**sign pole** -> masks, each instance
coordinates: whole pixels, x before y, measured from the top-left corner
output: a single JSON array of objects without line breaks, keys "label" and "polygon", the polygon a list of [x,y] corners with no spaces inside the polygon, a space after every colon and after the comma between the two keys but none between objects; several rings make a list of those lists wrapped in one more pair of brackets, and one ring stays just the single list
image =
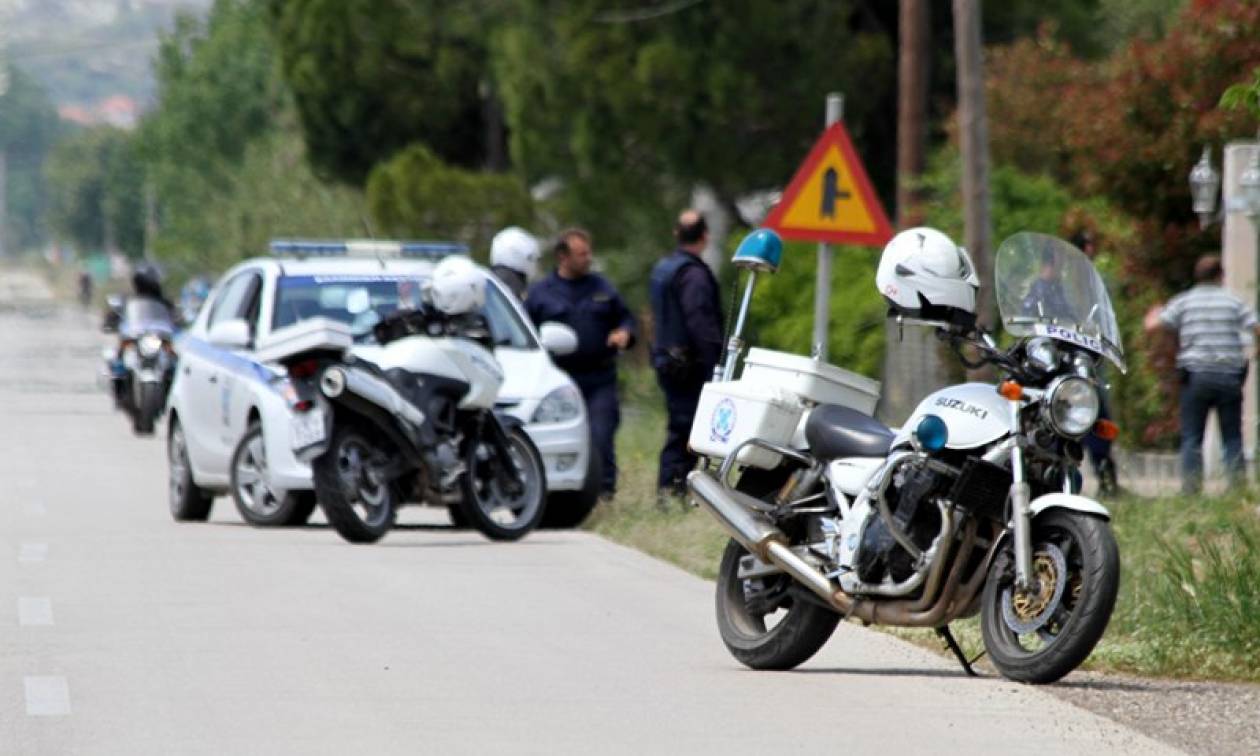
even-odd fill
[{"label": "sign pole", "polygon": [[[817,262],[812,355],[817,359],[825,362],[828,358],[829,306],[831,284],[832,254],[831,246],[824,242],[819,244]],[[843,119],[843,94],[831,93],[826,96],[825,113],[825,126],[829,127]]]}]

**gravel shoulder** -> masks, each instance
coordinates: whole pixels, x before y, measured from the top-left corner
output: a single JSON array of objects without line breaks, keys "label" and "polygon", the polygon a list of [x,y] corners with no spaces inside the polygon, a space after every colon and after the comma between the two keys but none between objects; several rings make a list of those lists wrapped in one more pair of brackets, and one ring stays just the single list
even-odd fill
[{"label": "gravel shoulder", "polygon": [[1215,756],[1260,754],[1260,685],[1149,679],[1079,671],[1056,685],[1046,686],[1042,689],[1063,700],[1137,730],[1190,753]]}]

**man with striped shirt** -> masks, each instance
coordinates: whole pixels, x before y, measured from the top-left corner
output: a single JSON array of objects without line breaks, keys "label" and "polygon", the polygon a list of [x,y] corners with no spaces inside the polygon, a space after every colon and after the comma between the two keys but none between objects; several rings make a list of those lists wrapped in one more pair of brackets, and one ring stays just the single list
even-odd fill
[{"label": "man with striped shirt", "polygon": [[1172,298],[1165,307],[1155,306],[1147,313],[1144,324],[1148,333],[1161,328],[1177,332],[1179,343],[1177,366],[1182,378],[1180,400],[1182,493],[1198,493],[1202,478],[1202,446],[1207,415],[1212,409],[1216,409],[1224,450],[1224,462],[1232,484],[1244,483],[1241,424],[1242,390],[1248,363],[1248,347],[1252,342],[1252,335],[1259,333],[1256,314],[1252,309],[1222,287],[1222,269],[1220,256],[1211,255],[1199,258],[1194,270],[1196,286]]}]

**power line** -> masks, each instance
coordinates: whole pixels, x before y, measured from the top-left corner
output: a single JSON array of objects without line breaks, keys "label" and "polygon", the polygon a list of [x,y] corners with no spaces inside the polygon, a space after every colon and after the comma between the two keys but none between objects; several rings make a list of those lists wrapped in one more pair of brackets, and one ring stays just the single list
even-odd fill
[{"label": "power line", "polygon": [[592,19],[599,23],[631,23],[654,19],[677,12],[698,4],[704,0],[675,0],[657,6],[619,11],[609,11],[595,15]]},{"label": "power line", "polygon": [[122,42],[105,42],[48,50],[35,50],[28,52],[15,52],[16,46],[10,48],[9,61],[16,62],[71,56],[92,52],[115,49],[123,49],[155,46],[159,44],[159,39],[149,39],[147,40],[134,40]]}]

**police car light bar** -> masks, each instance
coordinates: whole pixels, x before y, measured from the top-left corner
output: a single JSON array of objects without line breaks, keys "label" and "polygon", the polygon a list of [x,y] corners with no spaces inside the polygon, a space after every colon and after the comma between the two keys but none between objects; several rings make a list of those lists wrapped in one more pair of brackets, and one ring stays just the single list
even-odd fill
[{"label": "police car light bar", "polygon": [[270,254],[277,256],[318,257],[343,257],[377,259],[404,258],[438,259],[455,254],[468,254],[468,247],[461,243],[437,241],[402,241],[355,239],[345,240],[302,240],[279,239],[270,241]]}]

